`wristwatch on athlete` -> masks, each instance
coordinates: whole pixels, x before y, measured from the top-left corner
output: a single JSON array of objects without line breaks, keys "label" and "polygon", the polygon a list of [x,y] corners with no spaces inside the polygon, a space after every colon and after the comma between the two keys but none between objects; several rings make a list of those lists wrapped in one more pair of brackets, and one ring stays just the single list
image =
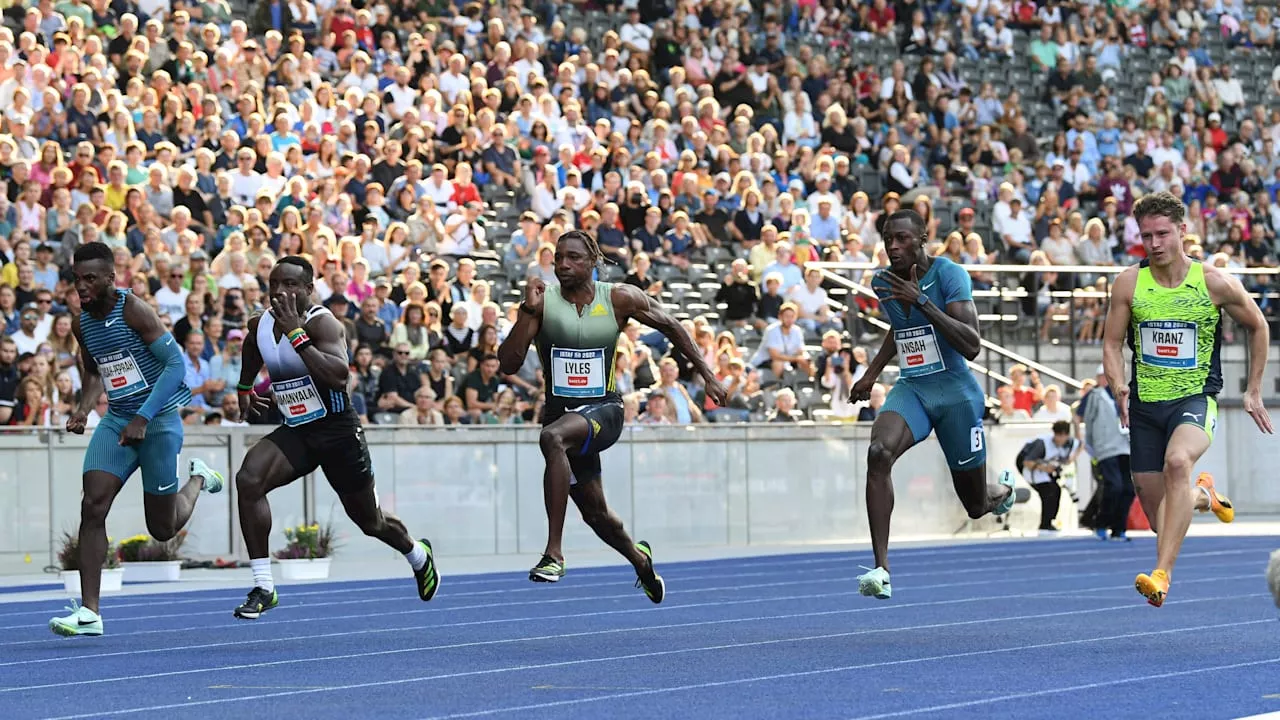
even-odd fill
[{"label": "wristwatch on athlete", "polygon": [[922,292],[918,297],[916,303],[921,309],[927,307],[930,302],[929,297]]},{"label": "wristwatch on athlete", "polygon": [[537,316],[537,312],[528,306],[522,301],[518,306],[519,311],[531,316]]}]

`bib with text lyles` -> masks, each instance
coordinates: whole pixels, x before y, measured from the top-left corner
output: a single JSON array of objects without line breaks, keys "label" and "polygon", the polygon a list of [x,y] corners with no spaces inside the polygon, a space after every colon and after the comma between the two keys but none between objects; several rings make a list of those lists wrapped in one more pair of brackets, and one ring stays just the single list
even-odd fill
[{"label": "bib with text lyles", "polygon": [[897,349],[900,369],[900,378],[911,378],[934,374],[946,370],[946,365],[941,355],[935,330],[931,325],[894,331],[894,338]]},{"label": "bib with text lyles", "polygon": [[128,351],[120,351],[95,358],[104,387],[110,401],[115,401],[135,394],[148,388],[148,383],[132,353]]},{"label": "bib with text lyles", "polygon": [[311,422],[326,416],[328,412],[311,377],[305,376],[296,379],[272,382],[272,388],[274,399],[284,419],[285,425],[296,426]]},{"label": "bib with text lyles", "polygon": [[588,349],[570,349],[553,347],[551,351],[552,371],[552,394],[561,397],[590,398],[606,396],[605,376],[605,352],[604,348]]},{"label": "bib with text lyles", "polygon": [[1164,320],[1140,322],[1139,327],[1141,350],[1141,362],[1152,366],[1173,369],[1192,369],[1197,367],[1197,324],[1193,322]]}]

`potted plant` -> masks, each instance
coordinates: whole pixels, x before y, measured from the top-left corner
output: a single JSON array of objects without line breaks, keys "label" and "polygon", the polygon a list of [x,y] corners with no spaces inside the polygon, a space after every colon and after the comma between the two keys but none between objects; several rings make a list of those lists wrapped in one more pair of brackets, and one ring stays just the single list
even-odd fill
[{"label": "potted plant", "polygon": [[331,556],[336,548],[332,525],[327,523],[323,526],[317,523],[302,525],[284,530],[288,543],[285,548],[275,552],[274,556],[281,566],[282,580],[294,580],[324,579],[329,576]]},{"label": "potted plant", "polygon": [[180,552],[187,535],[186,530],[181,530],[172,538],[165,542],[158,541],[145,534],[140,534],[124,540],[119,545],[119,556],[124,565],[125,573],[130,582],[174,582],[180,579],[182,563]]},{"label": "potted plant", "polygon": [[[79,572],[79,550],[78,535],[64,532],[57,555],[60,571],[60,578],[63,582],[66,593],[77,598],[81,593],[81,584]],[[122,589],[123,573],[114,543],[109,537],[100,586],[101,592],[117,592]]]}]

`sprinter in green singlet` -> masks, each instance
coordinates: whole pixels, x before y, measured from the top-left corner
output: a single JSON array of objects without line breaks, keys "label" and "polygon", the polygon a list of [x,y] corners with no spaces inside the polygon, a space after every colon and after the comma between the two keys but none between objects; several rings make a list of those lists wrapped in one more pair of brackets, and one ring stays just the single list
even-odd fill
[{"label": "sprinter in green singlet", "polygon": [[655,300],[633,286],[593,281],[593,272],[602,256],[596,241],[584,231],[571,230],[557,240],[554,263],[559,286],[548,288],[540,279],[529,279],[514,328],[498,350],[502,373],[513,374],[519,370],[535,338],[544,376],[546,399],[543,412],[540,445],[546,463],[543,488],[549,529],[544,555],[528,576],[534,582],[558,582],[565,574],[562,538],[568,498],[572,497],[584,520],[601,539],[624,556],[635,568],[640,586],[651,601],[660,604],[665,594],[665,582],[654,570],[652,551],[647,542],[633,543],[617,515],[608,508],[602,489],[600,454],[619,439],[623,425],[622,399],[614,384],[614,353],[620,332],[632,318],[661,332],[692,363],[704,381],[707,395],[719,405],[725,401],[725,390],[683,326]]},{"label": "sprinter in green singlet", "polygon": [[[1139,499],[1158,540],[1156,570],[1136,577],[1134,586],[1152,606],[1161,607],[1168,593],[1171,572],[1190,524],[1192,509],[1211,511],[1225,523],[1235,518],[1232,503],[1215,490],[1212,477],[1205,473],[1191,486],[1193,467],[1211,444],[1217,417],[1216,396],[1223,386],[1220,364],[1222,311],[1226,312],[1249,333],[1250,374],[1242,405],[1262,432],[1272,434],[1272,424],[1261,398],[1261,384],[1268,354],[1269,328],[1260,310],[1235,277],[1195,261],[1184,253],[1185,207],[1181,201],[1166,191],[1143,196],[1132,209],[1148,259],[1122,272],[1113,284],[1104,340],[1104,368],[1108,383],[1113,388],[1122,424],[1130,428],[1131,470]],[[1130,382],[1126,384],[1122,349],[1126,341],[1132,354]]]}]

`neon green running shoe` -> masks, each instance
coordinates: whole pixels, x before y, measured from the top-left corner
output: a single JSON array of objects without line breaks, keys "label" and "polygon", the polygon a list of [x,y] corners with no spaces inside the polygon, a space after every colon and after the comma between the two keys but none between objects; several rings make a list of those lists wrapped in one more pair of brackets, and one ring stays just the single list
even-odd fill
[{"label": "neon green running shoe", "polygon": [[873,569],[860,566],[869,571],[858,578],[860,595],[882,599],[890,599],[892,595],[889,572],[882,567]]},{"label": "neon green running shoe", "polygon": [[648,560],[647,572],[637,573],[636,587],[642,587],[647,597],[655,604],[660,604],[665,596],[665,583],[663,579],[654,569],[652,550],[647,541],[640,541],[636,546],[639,551],[645,555]]},{"label": "neon green running shoe", "polygon": [[203,490],[212,494],[216,494],[222,490],[224,486],[224,479],[222,475],[208,466],[204,461],[198,458],[193,458],[189,464],[189,470],[188,477],[200,476],[203,480]]},{"label": "neon green running shoe", "polygon": [[552,583],[557,582],[564,577],[566,570],[564,563],[544,554],[538,564],[529,571],[529,579],[534,582],[547,582]]},{"label": "neon green running shoe", "polygon": [[64,617],[54,617],[49,622],[49,627],[55,634],[67,637],[82,636],[101,636],[103,632],[103,622],[101,616],[88,608],[79,605],[73,600],[72,605],[66,608],[71,613]]}]

